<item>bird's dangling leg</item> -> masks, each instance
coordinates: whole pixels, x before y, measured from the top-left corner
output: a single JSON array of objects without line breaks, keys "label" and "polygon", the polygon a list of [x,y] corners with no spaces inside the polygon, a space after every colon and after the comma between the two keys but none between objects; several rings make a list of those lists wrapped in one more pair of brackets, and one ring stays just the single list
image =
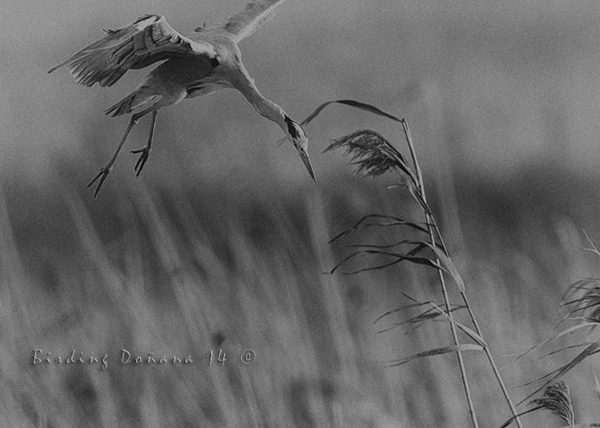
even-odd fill
[{"label": "bird's dangling leg", "polygon": [[88,187],[92,186],[97,180],[98,183],[94,193],[94,199],[96,199],[99,191],[103,183],[111,170],[113,165],[131,130],[138,122],[139,119],[147,113],[154,110],[147,110],[132,115],[130,121],[126,130],[116,150],[113,155],[109,161],[105,166],[101,168],[99,172],[90,182],[87,186]]},{"label": "bird's dangling leg", "polygon": [[147,161],[149,157],[151,151],[151,147],[154,135],[155,125],[157,113],[157,110],[152,110],[152,115],[150,131],[146,145],[142,148],[130,151],[134,154],[140,154],[135,166],[134,169],[136,173],[136,176],[139,176]]}]

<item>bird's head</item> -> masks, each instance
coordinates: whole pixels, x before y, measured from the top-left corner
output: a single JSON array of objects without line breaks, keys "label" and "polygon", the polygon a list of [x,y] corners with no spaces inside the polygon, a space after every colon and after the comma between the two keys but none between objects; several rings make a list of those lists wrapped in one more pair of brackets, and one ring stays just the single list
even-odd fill
[{"label": "bird's head", "polygon": [[288,138],[298,152],[299,155],[310,175],[312,179],[316,181],[314,173],[310,159],[308,155],[308,139],[304,131],[301,126],[286,115],[285,120],[287,127],[286,131]]}]

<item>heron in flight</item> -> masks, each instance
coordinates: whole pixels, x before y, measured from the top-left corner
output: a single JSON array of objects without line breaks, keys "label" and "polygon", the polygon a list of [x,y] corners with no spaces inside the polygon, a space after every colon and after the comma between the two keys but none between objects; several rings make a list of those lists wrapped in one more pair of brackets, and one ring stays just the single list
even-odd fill
[{"label": "heron in flight", "polygon": [[144,115],[151,113],[150,132],[145,146],[131,152],[139,155],[134,169],[138,177],[150,155],[158,109],[178,103],[185,99],[207,94],[226,88],[234,88],[241,92],[259,114],[275,122],[284,132],[297,151],[311,177],[315,179],[313,169],[307,152],[308,142],[306,135],[300,125],[289,117],[281,107],[260,93],[242,61],[238,43],[251,34],[273,14],[273,9],[285,0],[254,0],[249,2],[241,12],[226,20],[224,24],[213,27],[202,26],[196,29],[194,34],[186,36],[173,29],[161,15],[145,15],[127,27],[116,30],[104,30],[106,35],[50,70],[49,73],[63,66],[67,67],[77,83],[90,86],[98,82],[102,86],[112,86],[130,69],[141,69],[159,61],[163,62],[148,74],[131,94],[106,110],[106,114],[114,117],[132,113],[128,125],[113,156],[87,186],[97,183],[94,194],[95,198],[108,175],[130,131]]}]

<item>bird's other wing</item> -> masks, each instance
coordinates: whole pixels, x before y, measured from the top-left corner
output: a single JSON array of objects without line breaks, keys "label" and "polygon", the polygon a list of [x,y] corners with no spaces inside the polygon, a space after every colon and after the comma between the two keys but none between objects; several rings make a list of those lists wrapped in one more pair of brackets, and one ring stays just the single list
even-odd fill
[{"label": "bird's other wing", "polygon": [[249,36],[255,32],[258,27],[274,16],[273,11],[276,6],[284,2],[286,0],[252,0],[245,6],[244,10],[228,19],[223,26],[223,29],[230,34],[236,42],[241,40]]},{"label": "bird's other wing", "polygon": [[70,72],[78,83],[88,86],[98,83],[102,86],[112,86],[128,69],[136,69],[145,67],[157,61],[163,60],[172,56],[191,55],[206,55],[212,58],[216,57],[216,52],[212,44],[200,41],[194,41],[184,36],[172,28],[162,15],[144,15],[128,27],[116,30],[105,30],[106,36],[86,47],[64,62],[51,69],[49,73],[63,66],[67,66]]}]

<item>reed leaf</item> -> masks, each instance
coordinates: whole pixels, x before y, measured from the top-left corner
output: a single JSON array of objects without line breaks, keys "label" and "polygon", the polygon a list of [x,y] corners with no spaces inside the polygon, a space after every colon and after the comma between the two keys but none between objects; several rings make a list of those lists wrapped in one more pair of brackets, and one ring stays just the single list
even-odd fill
[{"label": "reed leaf", "polygon": [[369,112],[389,119],[401,123],[403,119],[400,119],[395,116],[385,112],[378,108],[372,105],[354,100],[348,99],[342,99],[340,100],[334,100],[328,101],[324,103],[319,106],[305,119],[301,123],[301,125],[306,125],[316,118],[326,107],[332,104],[341,104],[364,110]]},{"label": "reed leaf", "polygon": [[464,344],[455,345],[433,349],[414,354],[405,358],[390,361],[391,364],[387,367],[396,367],[400,366],[417,359],[461,351],[485,351],[481,345],[468,343],[462,343]]},{"label": "reed leaf", "polygon": [[[339,239],[365,227],[374,227],[405,226],[421,232],[427,233],[426,225],[423,225],[397,217],[379,214],[370,214],[363,217],[356,222],[349,228],[339,233],[329,240],[329,243],[333,243]],[[384,223],[365,223],[366,221],[372,219],[390,220],[390,222]]]},{"label": "reed leaf", "polygon": [[586,359],[591,356],[599,352],[600,352],[600,342],[595,342],[590,345],[569,362],[533,382],[535,382],[547,379],[543,384],[519,403],[520,404],[528,400],[533,396],[563,376]]}]

